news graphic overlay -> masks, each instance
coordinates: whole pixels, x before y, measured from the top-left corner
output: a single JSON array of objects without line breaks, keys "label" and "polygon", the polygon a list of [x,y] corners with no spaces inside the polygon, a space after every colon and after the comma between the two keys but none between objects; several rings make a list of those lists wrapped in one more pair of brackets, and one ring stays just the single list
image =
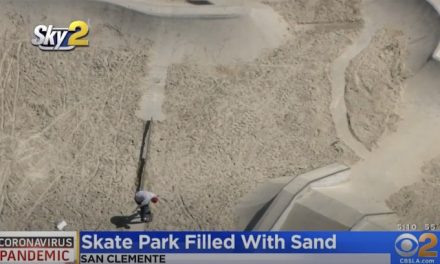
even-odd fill
[{"label": "news graphic overlay", "polygon": [[78,237],[76,232],[64,232],[0,232],[0,263],[165,263],[178,264],[208,263],[213,264],[228,263],[253,264],[274,263],[319,264],[323,263],[338,264],[376,264],[403,263],[407,264],[418,263],[440,264],[438,253],[438,232],[279,232],[118,232],[103,232],[81,231]]},{"label": "news graphic overlay", "polygon": [[0,232],[0,263],[78,263],[77,253],[78,253],[77,247],[76,232]]},{"label": "news graphic overlay", "polygon": [[354,264],[424,263],[439,264],[437,239],[439,232],[411,232],[407,233],[399,232],[80,232],[80,263],[188,263],[208,263],[212,264],[235,263],[243,264],[248,263],[296,263],[319,264],[324,263],[345,264]]},{"label": "news graphic overlay", "polygon": [[396,252],[400,258],[399,263],[439,263],[437,259],[438,257],[438,233],[423,233],[418,235],[410,233],[404,233],[397,238],[395,242],[395,248]]},{"label": "news graphic overlay", "polygon": [[35,27],[33,32],[34,36],[31,41],[33,45],[38,47],[42,50],[47,51],[67,51],[72,50],[76,47],[85,47],[89,45],[89,40],[85,38],[89,35],[89,25],[84,21],[78,20],[70,23],[68,27],[56,27],[53,25],[39,25]]}]

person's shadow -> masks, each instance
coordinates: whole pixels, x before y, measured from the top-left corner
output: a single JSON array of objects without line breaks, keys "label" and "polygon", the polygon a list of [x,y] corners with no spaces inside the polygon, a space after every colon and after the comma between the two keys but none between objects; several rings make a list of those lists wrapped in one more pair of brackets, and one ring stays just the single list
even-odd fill
[{"label": "person's shadow", "polygon": [[[139,154],[138,166],[137,173],[137,181],[136,192],[142,190],[144,183],[144,172],[147,160],[148,151],[149,145],[149,140],[151,133],[153,119],[149,119],[151,120],[146,121],[144,125],[144,131],[143,129],[141,148]],[[115,225],[117,228],[121,228],[130,229],[130,224],[138,224],[143,223],[140,218],[139,212],[137,209],[136,212],[131,215],[127,216],[114,216],[110,219],[111,223]],[[151,219],[147,222],[149,222],[153,219]]]},{"label": "person's shadow", "polygon": [[128,229],[132,228],[129,226],[132,224],[139,224],[143,223],[140,219],[138,212],[136,212],[131,215],[127,216],[115,216],[110,219],[111,223],[115,225],[118,228],[123,228]]}]

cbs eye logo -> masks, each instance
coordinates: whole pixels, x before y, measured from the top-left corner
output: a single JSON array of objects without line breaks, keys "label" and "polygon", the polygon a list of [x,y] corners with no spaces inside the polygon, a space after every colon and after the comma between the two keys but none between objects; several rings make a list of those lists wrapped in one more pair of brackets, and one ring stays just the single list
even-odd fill
[{"label": "cbs eye logo", "polygon": [[89,28],[87,23],[79,20],[71,22],[68,28],[63,28],[55,27],[52,25],[39,25],[35,27],[34,32],[34,37],[31,42],[34,46],[38,46],[41,50],[50,51],[57,51],[59,50],[64,51],[71,50],[78,46],[89,46],[89,41],[85,38],[89,32]]},{"label": "cbs eye logo", "polygon": [[398,254],[402,257],[411,257],[417,254],[418,257],[437,257],[438,253],[436,250],[432,250],[438,245],[438,239],[436,235],[431,233],[425,233],[421,235],[418,239],[414,235],[407,233],[401,235],[396,239],[395,244],[395,249]]}]

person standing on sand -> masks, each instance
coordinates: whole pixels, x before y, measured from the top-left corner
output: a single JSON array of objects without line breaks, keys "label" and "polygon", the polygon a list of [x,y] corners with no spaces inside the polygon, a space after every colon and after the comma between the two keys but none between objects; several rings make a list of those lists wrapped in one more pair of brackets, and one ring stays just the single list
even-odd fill
[{"label": "person standing on sand", "polygon": [[140,213],[141,221],[143,222],[147,222],[151,221],[151,214],[150,205],[149,207],[150,202],[155,203],[159,202],[158,201],[158,196],[151,192],[142,190],[135,193],[135,201],[138,205],[137,209],[138,208],[140,208]]}]

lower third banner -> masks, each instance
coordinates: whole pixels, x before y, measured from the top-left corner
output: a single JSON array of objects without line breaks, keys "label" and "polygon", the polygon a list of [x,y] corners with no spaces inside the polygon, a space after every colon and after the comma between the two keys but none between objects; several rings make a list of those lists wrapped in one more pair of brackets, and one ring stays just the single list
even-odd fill
[{"label": "lower third banner", "polygon": [[187,264],[200,263],[238,263],[242,264],[249,263],[284,263],[313,264],[332,263],[336,264],[353,263],[363,264],[370,263],[378,264],[393,263],[428,263],[433,264],[440,263],[438,256],[438,232],[410,232],[406,233],[398,232],[88,232],[84,231],[79,234],[79,263],[183,263]]}]

